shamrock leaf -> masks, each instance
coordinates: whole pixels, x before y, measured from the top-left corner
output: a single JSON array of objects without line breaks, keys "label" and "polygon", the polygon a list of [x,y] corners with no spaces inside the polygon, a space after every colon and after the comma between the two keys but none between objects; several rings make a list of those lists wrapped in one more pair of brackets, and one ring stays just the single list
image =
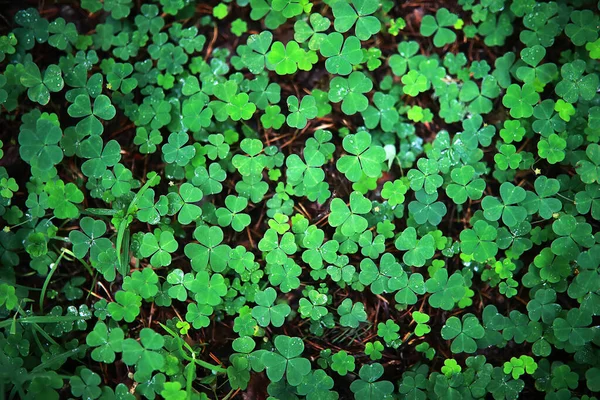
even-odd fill
[{"label": "shamrock leaf", "polygon": [[363,60],[363,54],[361,47],[360,40],[354,36],[348,37],[345,41],[341,33],[334,32],[324,37],[320,45],[320,51],[321,55],[327,58],[325,64],[327,71],[333,74],[348,75],[352,72],[354,66],[359,65]]},{"label": "shamrock leaf", "polygon": [[216,210],[215,214],[218,219],[219,225],[224,227],[230,225],[236,232],[240,232],[246,228],[250,224],[251,220],[250,215],[241,212],[247,208],[248,200],[244,197],[238,197],[230,195],[226,197],[225,202],[226,208],[220,208]]},{"label": "shamrock leaf", "polygon": [[361,233],[368,228],[368,221],[360,215],[366,214],[372,209],[372,203],[359,192],[352,192],[350,195],[350,207],[347,206],[344,201],[338,198],[333,199],[330,205],[331,212],[329,216],[329,224],[333,227],[341,226],[341,233],[349,237],[357,233]]},{"label": "shamrock leaf", "polygon": [[132,292],[126,291],[118,291],[115,295],[116,302],[108,303],[107,309],[113,319],[117,321],[123,320],[126,322],[133,322],[140,312],[141,301],[141,297]]},{"label": "shamrock leaf", "polygon": [[404,85],[403,89],[404,93],[415,98],[419,93],[424,92],[430,88],[430,82],[425,75],[415,70],[410,70],[406,75],[402,76],[401,80]]},{"label": "shamrock leaf", "polygon": [[92,330],[86,337],[86,344],[91,347],[94,347],[91,353],[92,359],[99,362],[112,363],[115,361],[115,353],[122,351],[122,345],[124,338],[124,333],[122,329],[117,327],[109,330],[107,326],[104,322],[98,321]]},{"label": "shamrock leaf", "polygon": [[415,193],[416,200],[409,203],[408,208],[413,217],[418,224],[430,223],[432,225],[437,226],[441,221],[447,210],[446,206],[442,202],[436,201],[438,197],[437,191],[432,194],[427,194],[424,189],[422,189]]},{"label": "shamrock leaf", "polygon": [[363,175],[373,178],[377,178],[381,172],[381,164],[385,161],[386,157],[384,149],[378,145],[372,145],[372,138],[370,134],[364,131],[361,131],[357,133],[348,135],[344,138],[342,143],[343,147],[349,154],[341,157],[336,164],[337,169],[341,172],[345,174],[348,179],[353,182],[359,181]]},{"label": "shamrock leaf", "polygon": [[483,199],[482,204],[485,218],[490,221],[496,221],[502,217],[502,220],[507,226],[512,227],[525,220],[527,216],[527,211],[524,207],[515,205],[521,203],[525,200],[527,195],[524,189],[509,182],[505,182],[500,187],[500,191],[501,201],[495,197],[487,196]]},{"label": "shamrock leaf", "polygon": [[73,104],[69,105],[68,112],[71,117],[78,118],[86,117],[83,120],[79,121],[76,127],[79,134],[86,135],[101,135],[104,129],[100,119],[107,120],[113,119],[116,114],[116,109],[111,103],[109,98],[104,95],[100,95],[94,100],[93,109],[90,98],[87,94],[81,94],[76,97]]},{"label": "shamrock leaf", "polygon": [[195,294],[195,300],[201,305],[217,306],[222,303],[222,299],[227,293],[227,286],[224,277],[220,274],[211,274],[207,271],[199,271],[196,275],[194,280],[189,283],[188,289]]},{"label": "shamrock leaf", "polygon": [[177,250],[178,244],[171,232],[167,231],[156,230],[155,233],[146,233],[143,237],[140,246],[140,254],[144,257],[151,257],[150,262],[154,267],[161,267],[171,265],[171,254]]},{"label": "shamrock leaf", "polygon": [[310,362],[305,358],[299,357],[304,350],[304,344],[300,338],[282,335],[275,337],[274,344],[277,352],[266,352],[262,357],[262,361],[266,368],[266,372],[269,379],[273,382],[278,382],[282,380],[285,374],[288,383],[293,386],[298,386],[302,381],[303,377],[309,374],[311,370]]},{"label": "shamrock leaf", "polygon": [[228,245],[222,244],[223,238],[223,231],[217,226],[210,227],[206,225],[201,225],[196,228],[193,234],[194,238],[200,243],[190,243],[186,244],[184,251],[187,257],[191,259],[192,268],[196,271],[202,271],[210,266],[211,269],[216,272],[221,272],[227,267],[227,263],[229,259],[231,249]]},{"label": "shamrock leaf", "polygon": [[304,151],[306,162],[305,162],[296,154],[292,154],[286,158],[286,174],[288,179],[291,184],[297,184],[302,183],[308,188],[315,187],[325,179],[325,174],[321,166],[325,164],[325,158],[321,152],[314,148],[307,147]]},{"label": "shamrock leaf", "polygon": [[152,268],[145,268],[141,270],[135,271],[130,275],[124,278],[123,289],[127,291],[126,293],[132,293],[140,295],[143,299],[148,299],[153,297],[157,294],[159,289],[158,285],[158,276]]},{"label": "shamrock leaf", "polygon": [[113,246],[110,240],[106,238],[101,238],[106,232],[106,224],[100,220],[95,220],[89,217],[85,217],[81,219],[80,224],[82,231],[74,230],[69,233],[69,239],[73,244],[73,252],[77,258],[84,258],[89,251],[92,259],[96,259],[101,252]]},{"label": "shamrock leaf", "polygon": [[465,203],[467,199],[474,200],[479,200],[482,196],[485,189],[486,185],[484,180],[476,177],[475,170],[471,165],[466,165],[461,167],[452,169],[451,174],[452,183],[449,184],[446,188],[446,194],[457,204],[461,204]]},{"label": "shamrock leaf", "polygon": [[585,152],[587,159],[582,159],[577,162],[577,168],[576,170],[581,179],[581,181],[587,184],[600,183],[600,145],[594,143],[590,143],[587,147]]},{"label": "shamrock leaf", "polygon": [[448,28],[454,26],[458,19],[457,15],[452,13],[445,8],[441,8],[437,10],[435,18],[431,15],[425,15],[422,20],[421,23],[420,31],[422,35],[428,37],[434,35],[433,42],[436,47],[442,47],[455,41],[456,41],[456,34]]},{"label": "shamrock leaf", "polygon": [[317,115],[318,111],[314,97],[307,95],[302,98],[300,105],[296,96],[289,96],[287,99],[287,103],[290,113],[287,117],[287,123],[290,127],[302,129],[306,126],[308,120],[315,118]]},{"label": "shamrock leaf", "polygon": [[446,324],[442,327],[441,334],[442,338],[448,340],[452,340],[451,351],[456,354],[462,352],[473,353],[478,349],[474,339],[480,339],[484,337],[485,331],[475,316],[464,316],[462,323],[459,318],[452,316],[446,320]]},{"label": "shamrock leaf", "polygon": [[373,101],[376,106],[369,106],[366,110],[361,113],[365,122],[365,126],[370,129],[375,129],[379,124],[385,132],[393,131],[394,128],[399,121],[399,114],[395,107],[395,102],[396,100],[393,96],[384,94],[381,92],[376,92],[373,96]]},{"label": "shamrock leaf", "polygon": [[299,309],[302,318],[306,318],[310,317],[311,320],[317,321],[324,317],[329,312],[325,306],[328,300],[327,295],[322,294],[315,290],[310,290],[308,293],[308,299],[304,298],[300,298],[298,311]]},{"label": "shamrock leaf", "polygon": [[495,241],[497,234],[497,230],[492,226],[483,220],[477,220],[471,229],[464,230],[460,233],[461,251],[465,254],[473,256],[473,259],[479,262],[485,262],[489,259],[495,257],[498,251],[498,247]]},{"label": "shamrock leaf", "polygon": [[140,342],[130,338],[124,340],[122,344],[122,349],[123,353],[122,358],[124,363],[131,366],[135,365],[136,369],[134,377],[136,381],[143,382],[151,377],[153,371],[161,369],[165,362],[165,357],[158,350],[162,349],[164,345],[164,338],[159,334],[155,332],[150,328],[144,328],[139,332]]},{"label": "shamrock leaf", "polygon": [[92,135],[81,144],[80,152],[82,157],[88,158],[89,159],[82,164],[81,170],[85,176],[92,178],[101,178],[105,173],[108,167],[113,167],[120,161],[121,157],[120,153],[121,149],[119,143],[115,140],[111,140],[104,145],[101,137],[97,135]]},{"label": "shamrock leaf", "polygon": [[407,265],[419,267],[425,265],[426,261],[434,257],[435,249],[435,238],[430,234],[425,235],[421,239],[417,240],[417,236],[415,228],[409,227],[400,234],[395,243],[396,248],[406,252],[403,256],[403,260]]},{"label": "shamrock leaf", "polygon": [[370,92],[373,87],[372,81],[363,73],[358,71],[354,71],[346,78],[337,76],[332,79],[330,83],[330,87],[328,95],[329,100],[334,103],[342,102],[341,108],[343,113],[347,115],[352,115],[366,110],[368,106],[368,98],[363,94]]},{"label": "shamrock leaf", "polygon": [[294,26],[294,39],[299,43],[305,43],[308,39],[308,47],[312,50],[319,50],[321,45],[326,39],[327,34],[323,33],[330,27],[331,22],[328,18],[316,13],[311,13],[308,19],[308,21],[301,19],[297,21]]},{"label": "shamrock leaf", "polygon": [[443,179],[439,174],[439,169],[438,164],[435,160],[431,160],[424,158],[418,159],[417,165],[418,169],[411,169],[407,175],[410,182],[411,187],[414,191],[418,191],[423,188],[427,194],[432,194],[437,193],[437,189],[443,185]]},{"label": "shamrock leaf", "polygon": [[346,351],[342,350],[332,356],[332,363],[331,368],[335,371],[342,376],[344,376],[349,372],[354,371],[355,367],[355,360],[353,356],[349,355]]},{"label": "shamrock leaf", "polygon": [[502,103],[505,107],[509,108],[511,117],[516,118],[526,118],[533,115],[533,106],[539,101],[540,97],[531,84],[525,84],[521,87],[516,84],[511,84],[507,89],[505,95],[503,96]]},{"label": "shamrock leaf", "polygon": [[353,304],[351,299],[344,299],[340,305],[337,309],[337,311],[340,316],[340,324],[343,326],[353,328],[358,328],[359,324],[367,321],[367,315],[364,309],[364,303],[355,303]]},{"label": "shamrock leaf", "polygon": [[276,327],[279,327],[283,325],[286,317],[290,314],[291,310],[290,306],[284,303],[274,305],[277,297],[276,291],[273,288],[269,287],[263,291],[257,292],[255,296],[255,301],[257,305],[252,309],[252,315],[260,326],[265,327],[269,326],[271,324]]},{"label": "shamrock leaf", "polygon": [[390,280],[400,276],[404,272],[395,258],[391,253],[385,253],[381,258],[379,267],[370,259],[364,259],[361,261],[360,268],[359,280],[362,284],[370,286],[371,291],[375,294],[381,294],[387,292],[389,292]]},{"label": "shamrock leaf", "polygon": [[597,74],[590,74],[583,76],[586,68],[585,60],[576,60],[572,62],[564,64],[561,69],[561,75],[562,79],[555,87],[556,94],[562,97],[566,102],[573,103],[577,102],[578,99],[591,100],[594,96],[600,84],[600,79]]},{"label": "shamrock leaf", "polygon": [[590,314],[577,308],[569,310],[565,318],[558,318],[553,321],[553,331],[557,339],[563,342],[567,342],[576,347],[582,346],[593,339],[593,330],[588,326],[592,323]]},{"label": "shamrock leaf", "polygon": [[364,41],[367,40],[373,35],[377,34],[381,28],[381,24],[378,18],[372,15],[379,7],[379,3],[367,0],[351,0],[350,5],[346,2],[335,2],[333,5],[334,27],[337,32],[344,33],[348,31],[355,25],[355,36]]},{"label": "shamrock leaf", "polygon": [[440,308],[447,311],[451,310],[454,307],[455,303],[462,299],[466,290],[464,286],[464,278],[460,273],[456,272],[448,278],[448,272],[445,268],[441,268],[429,279],[426,281],[425,286],[426,291],[433,294],[428,299],[429,304],[435,308]]},{"label": "shamrock leaf", "polygon": [[391,395],[394,390],[394,385],[390,382],[385,380],[381,381],[377,380],[383,375],[384,369],[382,365],[378,363],[368,365],[366,364],[361,367],[359,374],[360,379],[352,382],[350,386],[350,389],[357,398],[368,400],[383,399]]},{"label": "shamrock leaf", "polygon": [[213,309],[210,305],[204,304],[199,304],[189,303],[187,307],[187,311],[185,317],[186,321],[190,322],[195,329],[199,329],[210,326],[210,321],[209,317],[213,314]]},{"label": "shamrock leaf", "polygon": [[64,82],[62,76],[62,72],[59,66],[52,64],[48,66],[44,73],[43,78],[38,66],[34,63],[28,60],[23,66],[23,70],[20,76],[20,82],[24,87],[28,88],[28,95],[29,99],[42,105],[48,104],[50,100],[50,92],[58,92],[64,88]]},{"label": "shamrock leaf", "polygon": [[18,137],[19,145],[19,154],[24,161],[29,163],[34,167],[44,170],[48,170],[63,160],[63,152],[58,145],[62,137],[62,131],[58,125],[47,119],[39,118],[35,124],[35,128],[25,128],[21,130]]}]

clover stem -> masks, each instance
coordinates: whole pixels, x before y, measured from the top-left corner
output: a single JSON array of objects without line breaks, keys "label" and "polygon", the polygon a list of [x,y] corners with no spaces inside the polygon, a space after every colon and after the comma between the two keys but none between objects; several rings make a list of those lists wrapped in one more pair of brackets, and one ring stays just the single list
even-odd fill
[{"label": "clover stem", "polygon": [[78,258],[71,250],[64,248],[61,250],[66,254],[81,262],[82,264],[87,270],[90,274],[90,275],[94,275],[94,272],[91,266],[85,261],[81,258]]},{"label": "clover stem", "polygon": [[191,361],[204,368],[214,371],[218,373],[226,373],[227,371],[226,369],[219,366],[214,365],[200,359],[196,359],[196,355],[194,351],[188,343],[186,342],[178,335],[172,330],[163,324],[159,323],[161,327],[177,340],[192,354],[192,358],[186,355],[183,356],[189,361]]},{"label": "clover stem", "polygon": [[123,259],[126,256],[121,254],[124,240],[127,228],[129,225],[128,217],[133,213],[135,206],[137,202],[148,188],[158,183],[160,179],[158,175],[156,174],[149,178],[142,188],[137,192],[129,205],[123,217],[123,219],[119,225],[116,242],[116,251],[118,258],[118,270],[121,275],[126,275],[126,271],[124,269],[124,265],[125,263]]},{"label": "clover stem", "polygon": [[62,248],[59,256],[55,262],[51,264],[51,267],[49,272],[44,282],[40,296],[40,301],[39,299],[40,306],[40,310],[43,310],[43,305],[45,296],[47,289],[48,286],[54,273],[57,269],[60,262],[64,256],[65,252],[63,251],[66,249]]}]

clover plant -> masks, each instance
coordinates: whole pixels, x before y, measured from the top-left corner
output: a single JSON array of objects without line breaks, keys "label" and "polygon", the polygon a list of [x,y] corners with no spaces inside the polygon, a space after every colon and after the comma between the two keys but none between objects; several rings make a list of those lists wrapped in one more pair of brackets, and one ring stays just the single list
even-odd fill
[{"label": "clover plant", "polygon": [[66,0],[39,2],[4,2],[0,40],[0,385],[4,399],[318,399],[596,399],[600,390],[600,39],[600,9],[596,1],[495,0],[443,2],[374,0]]}]

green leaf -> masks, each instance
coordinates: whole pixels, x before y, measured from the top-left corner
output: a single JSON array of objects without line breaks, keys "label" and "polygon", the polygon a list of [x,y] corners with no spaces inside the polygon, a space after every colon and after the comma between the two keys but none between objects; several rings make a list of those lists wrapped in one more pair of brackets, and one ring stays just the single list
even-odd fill
[{"label": "green leaf", "polygon": [[272,352],[266,352],[262,357],[262,361],[266,368],[266,372],[269,379],[273,382],[277,382],[283,379],[284,374],[288,383],[293,386],[297,386],[301,383],[304,376],[309,374],[311,370],[310,362],[305,358],[299,357],[304,350],[304,344],[300,338],[281,335],[275,338],[274,343],[278,353]]},{"label": "green leaf", "polygon": [[426,291],[433,294],[427,299],[430,305],[435,308],[440,308],[447,311],[451,310],[457,301],[461,300],[465,293],[464,279],[460,273],[456,272],[448,278],[448,272],[446,269],[442,268],[435,273],[431,278],[427,280],[425,285]]},{"label": "green leaf", "polygon": [[346,136],[343,141],[343,147],[349,154],[341,157],[336,164],[337,169],[341,172],[345,174],[348,179],[353,182],[360,180],[364,173],[367,177],[376,178],[380,176],[382,165],[386,158],[385,150],[380,145],[372,145],[372,138],[370,134],[361,130],[356,134],[351,134]]},{"label": "green leaf", "polygon": [[38,66],[34,62],[26,61],[23,67],[23,70],[20,76],[20,82],[24,87],[28,88],[28,95],[29,99],[42,105],[48,104],[50,100],[50,92],[58,92],[62,90],[64,86],[64,82],[62,76],[62,72],[59,66],[53,64],[49,65],[44,72],[43,77]]},{"label": "green leaf", "polygon": [[171,265],[171,254],[177,250],[178,244],[171,232],[158,230],[154,233],[146,233],[143,237],[140,246],[140,254],[144,257],[151,257],[150,262],[154,267],[161,267]]},{"label": "green leaf", "polygon": [[539,101],[540,97],[531,84],[524,84],[521,88],[518,84],[513,84],[508,87],[501,103],[506,107],[510,109],[510,115],[514,118],[526,118],[533,115],[533,106]]},{"label": "green leaf", "polygon": [[478,349],[474,339],[480,339],[484,337],[485,331],[475,316],[465,316],[462,322],[459,318],[453,316],[448,319],[442,328],[441,333],[442,338],[449,340],[453,339],[451,347],[451,351],[454,353],[466,352],[467,353],[473,353]]},{"label": "green leaf", "polygon": [[340,324],[343,326],[353,328],[358,328],[359,324],[367,321],[367,315],[364,309],[364,305],[361,303],[355,303],[353,304],[351,299],[344,299],[340,305],[338,306],[337,311],[340,316]]},{"label": "green leaf", "polygon": [[276,327],[279,327],[283,325],[286,317],[290,314],[291,310],[290,306],[283,303],[274,305],[277,296],[276,291],[270,287],[262,291],[256,293],[255,298],[256,305],[252,310],[252,315],[256,320],[260,326],[265,327],[269,326],[271,324]]},{"label": "green leaf", "polygon": [[331,212],[329,216],[329,224],[334,227],[340,226],[342,234],[347,236],[351,236],[357,233],[361,233],[368,228],[368,221],[360,215],[366,214],[371,210],[372,206],[371,202],[358,192],[352,192],[350,195],[350,208],[345,204],[343,200],[336,198],[331,202],[330,207]]},{"label": "green leaf", "polygon": [[379,19],[371,14],[375,13],[379,7],[379,3],[374,1],[364,0],[351,0],[351,5],[344,1],[338,1],[333,4],[334,27],[337,32],[344,33],[348,31],[355,25],[355,36],[364,41],[367,40],[373,35],[377,34],[381,28],[381,24]]},{"label": "green leaf", "polygon": [[331,102],[335,103],[342,102],[341,108],[344,113],[348,115],[353,115],[357,113],[366,110],[368,106],[368,98],[363,94],[370,92],[373,87],[372,81],[363,73],[358,71],[354,71],[346,78],[337,76],[331,80],[328,98]]},{"label": "green leaf", "polygon": [[345,41],[341,33],[334,32],[324,37],[320,45],[320,51],[322,56],[327,58],[325,64],[327,71],[333,74],[348,75],[352,72],[354,66],[359,65],[363,60],[363,54],[361,47],[360,40],[354,36],[348,37]]},{"label": "green leaf", "polygon": [[394,385],[388,381],[377,381],[383,374],[384,370],[382,365],[377,363],[368,365],[366,364],[361,367],[359,374],[360,379],[352,382],[350,388],[356,398],[367,400],[383,399],[392,394],[394,390]]},{"label": "green leaf", "polygon": [[49,120],[40,117],[35,124],[35,128],[23,128],[19,134],[19,152],[22,159],[33,166],[42,170],[49,170],[55,165],[59,164],[63,159],[63,153],[61,149],[58,145],[62,137],[62,131],[58,125]]},{"label": "green leaf", "polygon": [[435,18],[431,15],[425,15],[421,22],[420,33],[424,36],[428,37],[434,35],[433,42],[436,47],[442,47],[456,41],[456,34],[447,27],[453,27],[458,20],[458,16],[452,13],[445,8],[441,8],[437,10]]}]

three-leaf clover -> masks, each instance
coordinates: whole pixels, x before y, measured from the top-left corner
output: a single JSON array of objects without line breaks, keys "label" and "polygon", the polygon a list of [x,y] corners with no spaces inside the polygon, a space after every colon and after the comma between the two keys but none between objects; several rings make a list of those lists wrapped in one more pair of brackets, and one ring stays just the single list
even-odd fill
[{"label": "three-leaf clover", "polygon": [[466,352],[464,353],[474,353],[477,349],[477,345],[474,339],[480,339],[484,337],[485,331],[483,327],[475,316],[465,316],[462,321],[458,317],[452,316],[446,320],[446,322],[441,331],[441,336],[447,340],[453,340],[451,346],[451,351],[454,353]]},{"label": "three-leaf clover", "polygon": [[449,277],[447,269],[441,268],[429,279],[426,281],[425,285],[426,291],[433,294],[428,299],[429,304],[435,308],[440,308],[447,311],[451,310],[454,306],[455,303],[462,299],[465,293],[464,278],[460,273],[456,272]]},{"label": "three-leaf clover", "polygon": [[295,96],[288,96],[287,101],[288,109],[290,112],[287,117],[287,123],[290,127],[302,129],[306,126],[308,120],[315,118],[317,116],[318,110],[316,106],[316,101],[314,97],[309,95],[303,97],[299,104],[298,98]]},{"label": "three-leaf clover", "polygon": [[343,376],[350,372],[354,371],[355,367],[355,361],[354,357],[343,350],[342,350],[332,356],[332,361],[331,368],[339,374]]},{"label": "three-leaf clover", "polygon": [[100,237],[106,233],[106,224],[100,220],[95,220],[89,217],[83,217],[80,222],[80,226],[82,231],[74,230],[69,233],[69,239],[73,245],[73,252],[77,258],[84,258],[89,252],[92,259],[96,259],[100,252],[104,251],[112,246],[110,239]]},{"label": "three-leaf clover", "polygon": [[144,328],[139,332],[140,342],[130,338],[124,340],[122,344],[122,358],[124,363],[131,366],[135,365],[136,369],[134,377],[139,382],[143,382],[151,377],[153,371],[161,369],[165,362],[165,356],[157,351],[162,349],[164,345],[164,340],[163,336],[155,332],[150,328]]},{"label": "three-leaf clover", "polygon": [[455,168],[453,168],[450,174],[452,181],[446,188],[446,194],[457,204],[461,204],[465,203],[467,199],[474,200],[479,200],[482,196],[486,186],[485,181],[477,176],[473,167],[469,165],[464,166]]},{"label": "three-leaf clover", "polygon": [[339,171],[345,174],[348,179],[353,182],[357,182],[362,178],[363,174],[371,178],[376,178],[381,174],[382,164],[386,158],[385,150],[381,146],[372,144],[372,136],[367,132],[361,131],[357,133],[348,135],[344,138],[342,143],[343,147],[349,154],[345,154],[337,161],[336,166]]},{"label": "three-leaf clover", "polygon": [[109,330],[107,326],[104,322],[98,321],[92,330],[86,337],[86,344],[91,347],[94,347],[91,353],[92,359],[99,362],[110,363],[114,362],[115,358],[115,353],[122,351],[122,345],[124,338],[124,333],[122,329],[117,327]]},{"label": "three-leaf clover", "polygon": [[423,266],[429,259],[433,258],[435,251],[435,239],[431,234],[427,234],[417,241],[417,232],[414,227],[409,227],[402,232],[396,240],[395,245],[398,249],[406,252],[403,256],[403,260],[407,265],[419,267]]},{"label": "three-leaf clover", "polygon": [[216,210],[215,214],[218,220],[219,225],[224,227],[230,225],[236,232],[240,232],[250,224],[251,220],[250,215],[241,212],[247,208],[248,200],[244,197],[239,197],[230,195],[225,198],[225,204],[226,208],[220,208]]},{"label": "three-leaf clover", "polygon": [[482,204],[485,218],[490,221],[498,221],[502,216],[502,221],[509,227],[515,226],[526,219],[527,215],[527,210],[522,206],[517,205],[525,200],[527,195],[524,189],[509,182],[505,182],[500,187],[500,199],[491,196],[487,196],[483,199]]},{"label": "three-leaf clover", "polygon": [[112,105],[108,96],[104,95],[100,95],[94,99],[93,107],[90,98],[87,94],[80,94],[75,98],[74,103],[69,106],[68,112],[71,117],[84,119],[78,122],[76,128],[79,133],[83,135],[101,135],[104,130],[104,128],[100,119],[109,120],[113,118],[116,114],[116,108]]},{"label": "three-leaf clover", "polygon": [[334,27],[337,32],[344,33],[348,31],[355,25],[355,36],[364,41],[367,40],[373,35],[377,34],[381,28],[381,23],[379,19],[373,15],[379,7],[379,2],[367,0],[351,0],[350,4],[345,1],[339,1],[334,3],[332,8],[334,17]]},{"label": "three-leaf clover", "polygon": [[329,224],[333,227],[341,226],[341,233],[349,237],[357,233],[361,233],[368,228],[368,222],[362,215],[369,213],[372,207],[371,201],[366,198],[359,192],[354,191],[350,195],[350,207],[341,199],[337,198],[333,199],[330,205],[331,212],[329,216]]},{"label": "three-leaf clover", "polygon": [[275,337],[274,344],[277,352],[267,352],[263,354],[262,361],[266,368],[268,378],[273,382],[278,382],[282,380],[285,374],[287,382],[293,386],[298,386],[302,381],[304,376],[308,375],[311,370],[311,365],[309,360],[305,358],[299,357],[304,350],[304,343],[300,338],[282,335]]},{"label": "three-leaf clover", "polygon": [[391,382],[384,380],[379,382],[378,379],[384,374],[384,369],[382,365],[378,363],[370,364],[371,365],[366,364],[361,367],[359,374],[360,379],[352,382],[350,388],[356,397],[365,400],[370,400],[383,399],[392,394],[394,390],[394,386]]},{"label": "three-leaf clover", "polygon": [[505,107],[509,108],[511,117],[516,118],[526,118],[533,115],[533,107],[540,99],[539,95],[532,84],[525,83],[522,87],[517,84],[511,84],[507,89],[505,94],[502,99],[502,103]]},{"label": "three-leaf clover", "polygon": [[498,234],[498,230],[483,220],[477,220],[471,229],[463,230],[460,234],[461,250],[464,254],[471,255],[475,261],[481,262],[485,262],[489,259],[495,257],[498,251],[498,246],[495,241]]},{"label": "three-leaf clover", "polygon": [[431,15],[425,15],[421,21],[420,32],[422,35],[428,37],[434,35],[433,42],[436,47],[442,47],[455,41],[456,41],[456,34],[447,27],[453,27],[458,20],[458,16],[445,8],[440,8],[436,13],[435,17]]},{"label": "three-leaf clover", "polygon": [[209,267],[216,272],[221,272],[226,268],[230,255],[231,248],[227,245],[221,244],[224,237],[223,232],[219,226],[212,226],[202,225],[197,227],[193,234],[194,238],[200,243],[190,243],[186,244],[184,251],[191,261],[192,268],[197,271],[202,271]]},{"label": "three-leaf clover", "polygon": [[322,56],[326,57],[325,66],[328,72],[332,74],[349,75],[352,71],[354,66],[359,65],[363,60],[363,53],[361,47],[360,40],[353,35],[344,40],[343,35],[338,32],[334,32],[324,37],[320,45],[320,52]]},{"label": "three-leaf clover", "polygon": [[161,267],[171,265],[171,254],[177,250],[178,244],[174,237],[173,232],[156,230],[155,233],[146,233],[143,237],[140,246],[140,254],[144,257],[151,257],[150,262],[154,267]]},{"label": "three-leaf clover", "polygon": [[42,105],[48,104],[50,100],[50,92],[58,92],[63,89],[64,85],[61,68],[58,65],[50,64],[44,72],[43,77],[38,66],[34,62],[28,61],[23,65],[23,69],[19,79],[21,84],[28,89],[27,93],[30,100],[38,103]]},{"label": "three-leaf clover", "polygon": [[252,315],[260,326],[265,327],[269,326],[271,324],[276,327],[279,327],[283,325],[286,317],[290,314],[291,310],[290,305],[283,303],[279,304],[275,304],[277,296],[275,289],[269,287],[264,290],[256,293],[255,298],[256,306],[252,308]]},{"label": "three-leaf clover", "polygon": [[340,324],[343,326],[353,328],[358,328],[359,324],[367,321],[367,315],[364,309],[364,304],[359,302],[353,304],[351,299],[344,299],[340,305],[337,309],[337,311],[340,316]]},{"label": "three-leaf clover", "polygon": [[26,128],[22,129],[18,137],[19,145],[19,153],[22,159],[33,166],[42,170],[47,170],[60,163],[63,158],[63,151],[58,145],[63,135],[61,128],[54,122],[44,118],[39,118],[35,124],[35,128]]},{"label": "three-leaf clover", "polygon": [[562,80],[556,84],[555,89],[556,94],[562,97],[566,102],[573,103],[577,102],[579,99],[590,100],[594,97],[600,84],[600,77],[596,74],[583,75],[586,69],[586,63],[582,60],[576,60],[572,62],[564,64],[561,69]]},{"label": "three-leaf clover", "polygon": [[370,92],[373,87],[373,82],[362,72],[358,71],[354,71],[346,78],[338,76],[334,77],[331,81],[328,96],[329,100],[334,103],[342,102],[341,108],[343,113],[347,115],[352,115],[366,110],[368,106],[368,98],[363,94]]}]

